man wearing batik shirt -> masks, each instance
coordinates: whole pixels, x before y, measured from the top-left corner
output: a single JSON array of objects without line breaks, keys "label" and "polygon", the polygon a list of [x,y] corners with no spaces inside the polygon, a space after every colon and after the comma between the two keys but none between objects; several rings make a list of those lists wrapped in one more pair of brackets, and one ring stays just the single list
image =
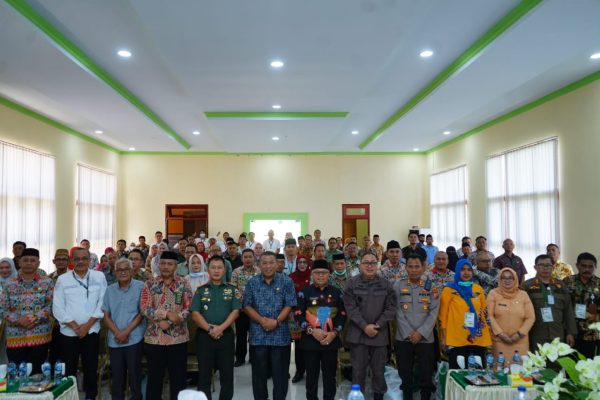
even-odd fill
[{"label": "man wearing batik shirt", "polygon": [[526,268],[521,258],[513,253],[515,245],[513,241],[509,237],[503,241],[503,248],[505,252],[494,260],[493,267],[499,270],[505,267],[508,267],[514,270],[517,274],[519,281],[519,285],[523,282],[527,272]]},{"label": "man wearing batik shirt", "polygon": [[483,236],[478,236],[475,241],[476,245],[476,250],[471,253],[468,258],[471,263],[475,264],[475,260],[478,255],[484,253],[488,254],[488,255],[493,263],[495,257],[493,253],[488,250],[487,249],[487,239]]},{"label": "man wearing batik shirt", "polygon": [[380,241],[380,237],[378,234],[374,234],[376,235],[373,235],[373,244],[372,246],[376,253],[377,260],[381,263],[383,259],[383,255],[385,251],[385,248],[381,245]]},{"label": "man wearing batik shirt", "polygon": [[[230,284],[238,289],[239,293],[243,297],[245,288],[249,280],[253,277],[260,274],[260,270],[258,266],[255,265],[255,256],[253,250],[249,248],[243,250],[242,255],[242,265],[233,271]],[[248,333],[250,321],[247,315],[242,310],[235,322],[236,340],[236,360],[234,364],[235,368],[241,366],[245,363],[245,359],[247,352]]]},{"label": "man wearing batik shirt", "polygon": [[434,293],[434,297],[436,295],[439,297],[445,285],[450,282],[453,282],[455,273],[447,268],[449,260],[447,255],[444,251],[440,251],[435,254],[434,260],[434,267],[424,275],[427,277],[425,278],[431,281],[436,290]]},{"label": "man wearing batik shirt", "polygon": [[397,280],[406,278],[407,274],[405,269],[405,265],[401,263],[401,259],[402,251],[399,242],[392,240],[387,243],[386,251],[387,259],[381,267],[380,271],[380,275],[387,280],[393,283]]},{"label": "man wearing batik shirt", "polygon": [[32,363],[34,373],[39,373],[48,353],[49,344],[52,338],[52,327],[50,318],[53,293],[54,281],[46,276],[40,276],[37,272],[40,263],[38,249],[26,248],[23,252],[19,261],[21,268],[18,276],[5,282],[3,289],[0,293],[0,317],[6,321],[6,344],[7,358],[18,365],[22,362]]},{"label": "man wearing batik shirt", "polygon": [[361,257],[365,254],[369,253],[375,255],[377,258],[377,254],[376,249],[372,247],[371,238],[367,235],[366,234],[363,238],[363,246],[359,252],[358,251],[359,257]]},{"label": "man wearing batik shirt", "polygon": [[345,258],[347,271],[351,278],[360,274],[360,258],[358,255],[358,248],[356,242],[349,242],[346,246],[345,250],[346,256]]},{"label": "man wearing batik shirt", "polygon": [[547,254],[552,259],[553,265],[552,277],[556,279],[562,280],[569,276],[572,276],[574,273],[572,266],[560,260],[561,253],[558,245],[554,244],[548,244],[546,248]]},{"label": "man wearing batik shirt", "polygon": [[577,335],[575,339],[575,349],[588,358],[592,358],[596,355],[600,354],[600,331],[587,328],[592,324],[600,321],[600,315],[598,308],[598,304],[600,304],[600,278],[595,275],[597,260],[595,256],[589,253],[582,253],[578,255],[576,267],[579,271],[577,275],[567,277],[562,281],[569,292],[575,312],[575,317],[577,325]]},{"label": "man wearing batik shirt", "polygon": [[341,254],[344,255],[342,251],[338,249],[337,245],[337,241],[336,238],[332,237],[328,239],[328,247],[325,253],[326,260],[330,263],[334,262],[333,261],[333,256],[337,254]]},{"label": "man wearing batik shirt", "polygon": [[343,293],[347,282],[350,278],[350,276],[346,269],[346,265],[344,255],[341,253],[333,255],[332,266],[332,272],[329,278],[329,285],[338,289]]},{"label": "man wearing batik shirt", "polygon": [[492,267],[492,259],[487,252],[479,251],[475,259],[476,268],[473,272],[473,281],[481,286],[484,290],[486,297],[492,289],[498,287],[499,271],[498,269]]},{"label": "man wearing batik shirt", "polygon": [[160,263],[160,276],[145,283],[141,295],[141,313],[147,320],[147,326],[144,337],[148,369],[148,377],[146,389],[146,398],[150,400],[162,398],[163,381],[165,370],[168,370],[170,386],[170,399],[176,399],[179,391],[184,390],[186,386],[186,373],[187,343],[189,339],[189,333],[186,320],[188,316],[192,298],[191,288],[187,280],[176,275],[178,255],[171,251],[164,251],[161,256]]}]

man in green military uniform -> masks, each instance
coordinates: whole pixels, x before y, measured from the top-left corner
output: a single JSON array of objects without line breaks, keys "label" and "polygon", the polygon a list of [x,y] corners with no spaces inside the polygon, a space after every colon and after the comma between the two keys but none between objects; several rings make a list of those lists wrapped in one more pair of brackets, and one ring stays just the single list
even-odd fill
[{"label": "man in green military uniform", "polygon": [[197,324],[198,328],[196,336],[197,344],[198,370],[199,374],[198,389],[205,393],[208,399],[211,400],[211,377],[213,369],[218,369],[220,376],[220,400],[231,400],[233,396],[233,376],[235,347],[234,343],[235,337],[232,326],[239,315],[241,307],[241,294],[234,286],[225,283],[225,263],[223,257],[215,255],[208,260],[208,273],[210,282],[198,288],[194,296],[191,308],[193,321]]},{"label": "man in green military uniform", "polygon": [[595,275],[595,271],[597,263],[596,257],[592,254],[587,252],[579,254],[576,265],[579,274],[567,277],[562,281],[570,294],[572,303],[574,307],[576,321],[578,330],[575,342],[575,348],[587,358],[591,358],[600,353],[600,332],[594,329],[588,329],[589,325],[600,321],[600,315],[598,312],[598,305],[600,302],[600,278]]},{"label": "man in green military uniform", "polygon": [[537,350],[537,345],[547,343],[558,337],[562,341],[566,341],[570,346],[574,346],[577,331],[571,299],[568,290],[562,282],[552,277],[553,264],[550,256],[543,254],[536,257],[535,261],[536,277],[524,282],[523,287],[528,294],[535,309],[535,322],[529,333],[529,344],[532,351]]}]

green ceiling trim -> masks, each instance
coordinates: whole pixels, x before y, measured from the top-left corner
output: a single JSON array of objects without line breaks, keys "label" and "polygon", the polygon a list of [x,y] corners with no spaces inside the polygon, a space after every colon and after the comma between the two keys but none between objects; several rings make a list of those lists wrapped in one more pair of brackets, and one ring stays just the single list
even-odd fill
[{"label": "green ceiling trim", "polygon": [[243,213],[243,228],[245,232],[250,232],[250,220],[299,220],[301,225],[301,230],[302,234],[308,233],[308,213],[288,212],[290,213],[280,212],[263,212],[259,213]]},{"label": "green ceiling trim", "polygon": [[432,153],[483,131],[493,126],[522,114],[540,106],[548,102],[564,95],[572,92],[582,87],[592,83],[600,79],[600,70],[599,70],[583,78],[569,84],[553,92],[539,98],[529,103],[515,109],[503,115],[489,121],[464,133],[459,135],[452,139],[442,143],[424,152],[428,154]]},{"label": "green ceiling trim", "polygon": [[135,155],[146,156],[408,156],[425,155],[426,151],[410,152],[327,152],[244,152],[174,152],[147,151],[121,151],[119,154],[137,156]]},{"label": "green ceiling trim", "polygon": [[543,1],[541,0],[523,0],[510,11],[489,30],[466,50],[412,98],[399,109],[359,145],[359,149],[364,149],[371,143],[383,135],[385,131],[420,103],[445,82],[480,55],[485,48],[539,4]]},{"label": "green ceiling trim", "polygon": [[119,150],[103,142],[82,133],[59,122],[21,105],[10,100],[0,96],[0,104],[10,109],[14,110],[34,119],[44,123],[66,133],[101,147],[114,153],[121,154]]},{"label": "green ceiling trim", "polygon": [[181,145],[187,150],[192,146],[178,134],[162,119],[142,101],[124,86],[114,78],[104,69],[49,22],[45,19],[23,0],[7,0],[5,1],[24,17],[32,23],[41,31],[60,49],[72,60],[91,75],[97,78],[105,83],[140,111],[166,133],[170,137]]},{"label": "green ceiling trim", "polygon": [[212,112],[204,112],[205,117],[209,119],[240,119],[263,120],[278,120],[301,119],[341,118],[345,118],[348,114],[348,112],[234,112],[230,111],[220,112],[214,111]]}]

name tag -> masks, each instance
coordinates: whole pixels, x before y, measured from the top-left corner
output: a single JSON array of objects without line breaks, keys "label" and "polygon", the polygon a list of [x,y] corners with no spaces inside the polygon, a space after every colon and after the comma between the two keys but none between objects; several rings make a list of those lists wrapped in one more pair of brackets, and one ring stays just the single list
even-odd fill
[{"label": "name tag", "polygon": [[578,319],[585,319],[586,317],[586,305],[584,304],[576,304],[575,307],[575,317]]},{"label": "name tag", "polygon": [[475,314],[471,312],[467,312],[466,314],[465,312],[464,322],[464,326],[467,328],[471,328],[475,327]]},{"label": "name tag", "polygon": [[555,300],[553,295],[549,294],[547,297],[547,301],[548,305],[553,305],[555,304]]},{"label": "name tag", "polygon": [[543,322],[553,322],[553,318],[552,309],[549,307],[543,307],[542,306],[541,311]]}]

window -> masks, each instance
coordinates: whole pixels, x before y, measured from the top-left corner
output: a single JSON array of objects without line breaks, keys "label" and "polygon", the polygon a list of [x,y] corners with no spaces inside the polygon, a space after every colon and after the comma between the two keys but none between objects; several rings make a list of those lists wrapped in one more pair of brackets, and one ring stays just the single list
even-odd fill
[{"label": "window", "polygon": [[77,242],[86,239],[90,241],[92,251],[103,254],[104,248],[115,245],[116,205],[116,179],[114,175],[83,165],[78,165],[78,188],[77,211]]},{"label": "window", "polygon": [[52,262],[55,246],[55,163],[54,157],[32,150],[0,141],[0,255],[5,256],[12,256],[12,244],[16,241],[23,241],[30,247],[37,248],[40,252],[41,265],[44,270],[49,271],[53,270]]},{"label": "window", "polygon": [[515,243],[515,253],[519,255],[530,270],[536,256],[545,251],[545,246],[549,243],[557,243],[559,238],[559,199],[557,161],[557,141],[555,138],[491,157],[487,161],[486,175],[487,187],[487,220],[489,249],[496,254],[503,254],[502,241],[506,238],[511,238]]},{"label": "window", "polygon": [[430,177],[430,214],[432,233],[435,242],[441,250],[449,246],[459,247],[462,237],[466,235],[467,219],[466,174],[466,166],[461,166],[453,169],[435,174]]}]

